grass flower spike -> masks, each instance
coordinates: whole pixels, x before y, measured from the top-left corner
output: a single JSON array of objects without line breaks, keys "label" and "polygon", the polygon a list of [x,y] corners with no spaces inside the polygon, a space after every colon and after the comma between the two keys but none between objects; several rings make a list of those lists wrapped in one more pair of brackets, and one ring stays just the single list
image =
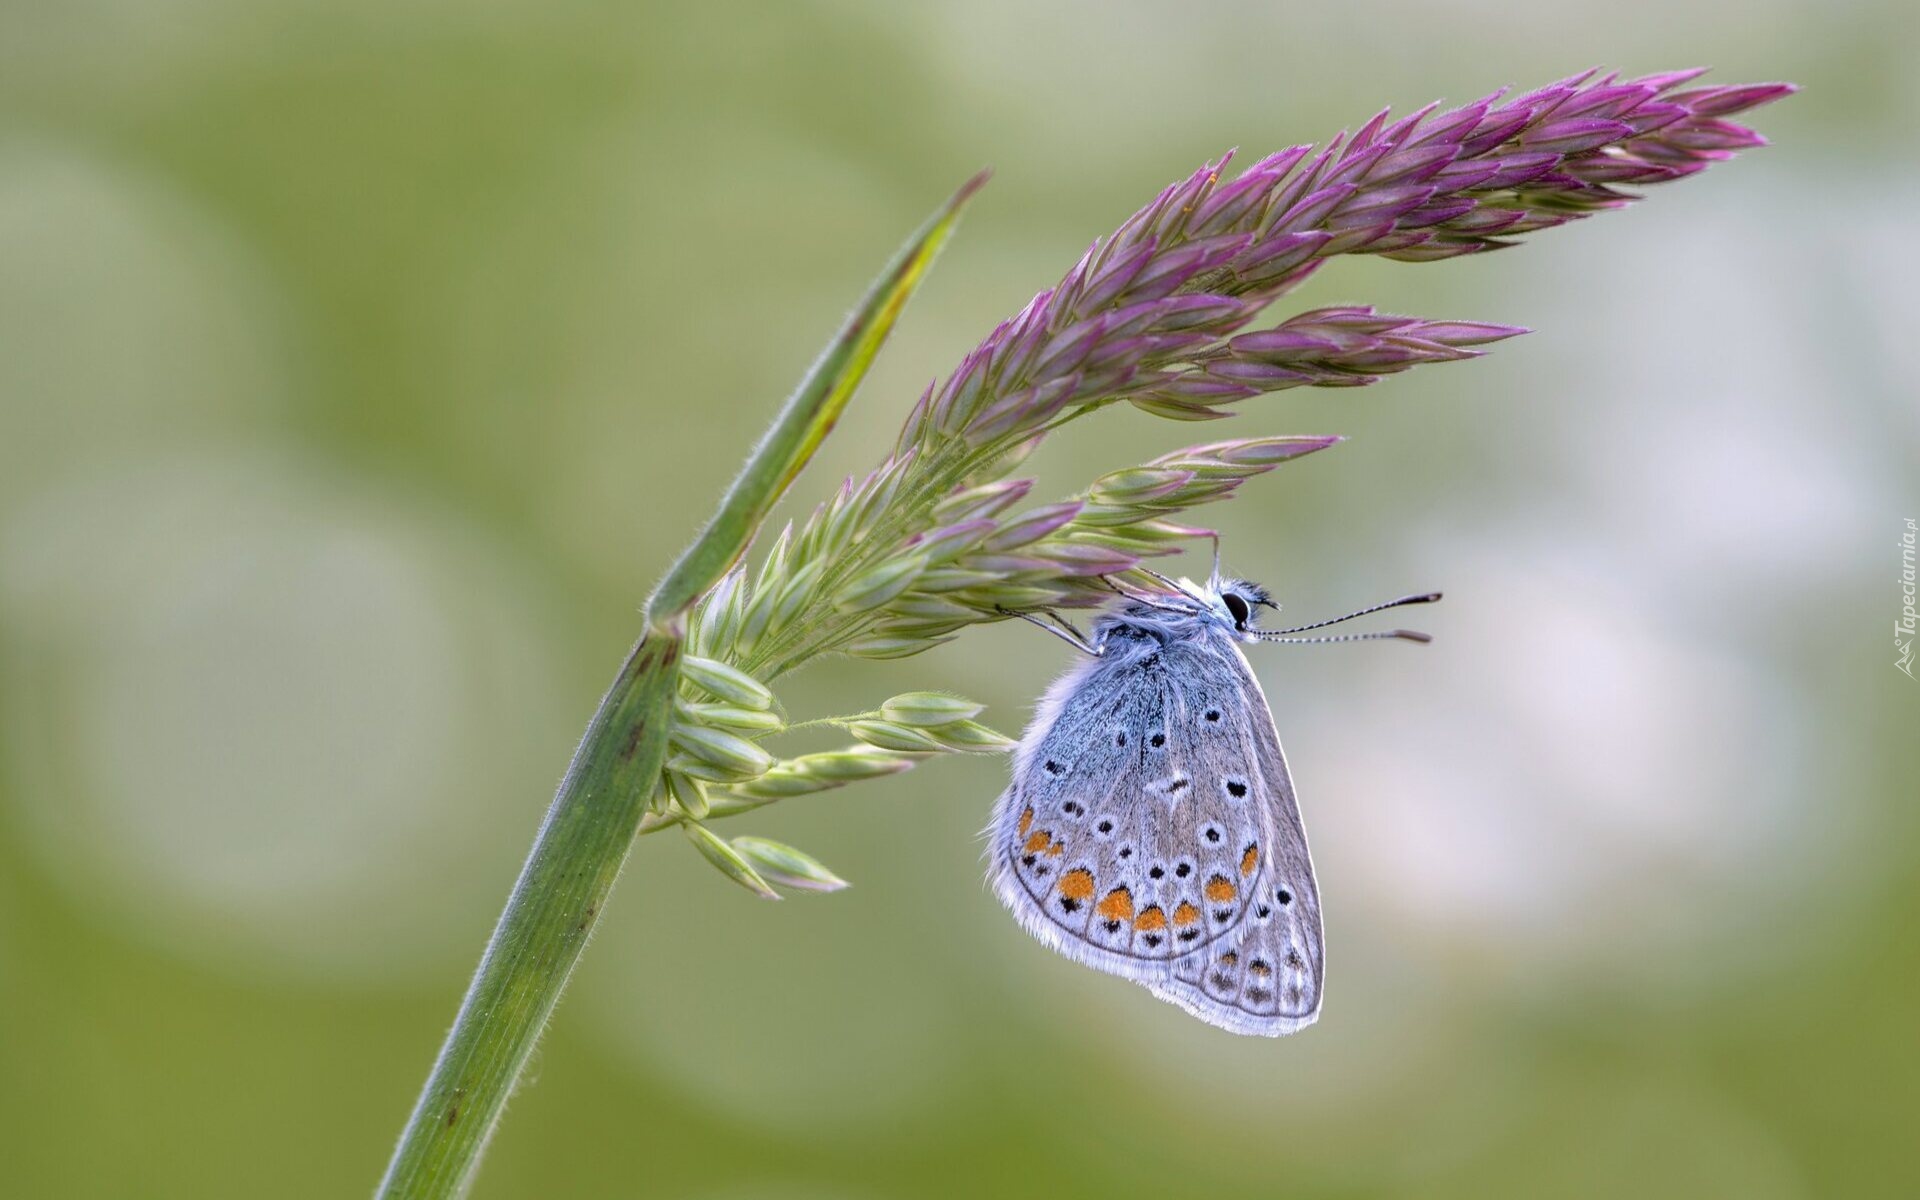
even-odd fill
[{"label": "grass flower spike", "polygon": [[[1118,401],[1175,421],[1218,420],[1252,397],[1296,387],[1359,387],[1422,364],[1467,360],[1525,329],[1472,321],[1384,315],[1365,305],[1314,309],[1250,330],[1269,306],[1339,254],[1372,254],[1418,263],[1512,246],[1518,237],[1631,202],[1623,187],[1678,180],[1763,139],[1723,118],[1789,93],[1788,85],[1684,88],[1701,73],[1692,70],[1623,82],[1589,73],[1510,99],[1500,93],[1444,113],[1432,106],[1396,121],[1382,111],[1353,134],[1269,155],[1229,181],[1225,157],[1164,190],[925,392],[908,416],[893,455],[864,477],[848,480],[801,525],[783,530],[755,573],[736,567],[700,605],[689,640],[696,653],[733,666],[761,689],[825,652],[884,659],[910,656],[1011,611],[1098,606],[1114,596],[1109,581],[1207,531],[1179,522],[1188,509],[1229,497],[1244,480],[1340,440],[1328,436],[1247,438],[1196,445],[1099,478],[1081,495],[1025,509],[1032,481],[1005,478],[1042,440],[1069,422]],[[692,807],[719,816],[837,784],[801,758],[776,760],[746,743],[782,731],[682,727],[648,829],[698,816],[675,798],[715,790]],[[863,716],[842,722],[861,746],[841,752],[888,774],[945,751],[1002,749],[1005,739],[967,741]],[[702,721],[698,706],[679,710],[688,723]]]},{"label": "grass flower spike", "polygon": [[[847,882],[802,850],[753,836],[721,837],[710,826],[777,802],[901,772],[942,754],[1004,752],[1012,743],[981,722],[981,705],[937,691],[895,695],[860,713],[793,721],[775,691],[783,677],[826,654],[903,659],[1015,612],[1101,605],[1143,564],[1209,532],[1188,523],[1190,510],[1231,497],[1247,480],[1338,442],[1337,436],[1256,436],[1201,442],[1100,476],[1075,495],[1036,503],[1019,463],[1065,425],[1121,402],[1171,421],[1212,421],[1263,395],[1297,387],[1360,387],[1423,364],[1463,361],[1524,330],[1475,321],[1387,315],[1362,305],[1264,317],[1275,303],[1338,256],[1364,253],[1415,264],[1510,247],[1528,235],[1632,202],[1632,189],[1683,179],[1764,139],[1729,118],[1792,92],[1791,85],[1706,86],[1684,71],[1627,80],[1589,72],[1519,96],[1497,93],[1457,109],[1377,114],[1352,133],[1270,154],[1230,178],[1228,155],[1164,189],[919,396],[886,460],[840,487],[745,561],[760,526],[826,436],[981,179],[970,182],[907,244],[782,411],[706,528],[649,600],[646,629],[588,727],[386,1174],[382,1196],[450,1196],[462,1191],[638,833],[677,828],[723,876],[760,896],[840,890]],[[785,749],[784,735],[824,726],[845,735],[837,749]]]}]

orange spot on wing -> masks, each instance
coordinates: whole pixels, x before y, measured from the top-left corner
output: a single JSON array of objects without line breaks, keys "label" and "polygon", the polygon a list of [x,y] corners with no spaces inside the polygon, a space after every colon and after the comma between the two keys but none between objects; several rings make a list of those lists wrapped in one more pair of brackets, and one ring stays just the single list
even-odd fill
[{"label": "orange spot on wing", "polygon": [[1024,811],[1019,821],[1018,832],[1020,836],[1025,837],[1030,831],[1034,818],[1034,810],[1029,806]]},{"label": "orange spot on wing", "polygon": [[1243,853],[1239,868],[1240,874],[1244,877],[1252,875],[1258,866],[1258,846],[1254,844],[1247,847]]},{"label": "orange spot on wing", "polygon": [[1219,961],[1222,965],[1233,966],[1237,964],[1238,960],[1237,952],[1229,951],[1219,957]]},{"label": "orange spot on wing", "polygon": [[1166,924],[1165,915],[1158,905],[1145,908],[1134,920],[1133,925],[1136,930],[1147,932],[1154,932],[1165,928]]},{"label": "orange spot on wing", "polygon": [[1104,919],[1125,921],[1133,919],[1134,913],[1130,892],[1123,887],[1110,891],[1100,902],[1096,908],[1097,915]]},{"label": "orange spot on wing", "polygon": [[1035,831],[1027,840],[1024,845],[1025,853],[1037,853],[1046,849],[1051,839],[1051,835],[1046,831]]},{"label": "orange spot on wing", "polygon": [[1177,926],[1184,926],[1196,923],[1199,919],[1199,910],[1189,902],[1182,901],[1176,908],[1173,915],[1173,923]]},{"label": "orange spot on wing", "polygon": [[1233,882],[1222,875],[1214,875],[1208,881],[1205,888],[1205,895],[1212,902],[1223,903],[1233,900],[1237,894],[1237,889]]},{"label": "orange spot on wing", "polygon": [[1090,871],[1080,868],[1066,873],[1061,877],[1057,886],[1059,893],[1066,898],[1076,900],[1085,900],[1091,897],[1094,889],[1094,879]]},{"label": "orange spot on wing", "polygon": [[1063,855],[1064,851],[1064,843],[1059,841],[1053,841],[1046,849],[1046,854],[1051,857],[1059,857]]}]

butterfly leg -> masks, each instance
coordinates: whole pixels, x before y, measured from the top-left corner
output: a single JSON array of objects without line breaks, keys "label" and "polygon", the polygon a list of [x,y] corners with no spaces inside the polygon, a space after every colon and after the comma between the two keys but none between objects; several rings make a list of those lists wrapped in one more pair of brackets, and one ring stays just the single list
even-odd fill
[{"label": "butterfly leg", "polygon": [[[1159,611],[1181,613],[1191,615],[1198,610],[1190,606],[1168,604],[1162,599],[1143,592],[1136,592],[1123,587],[1110,576],[1097,577],[1111,590],[1125,599],[1144,605]],[[1147,573],[1177,589],[1177,584],[1156,572],[1148,571]]]},{"label": "butterfly leg", "polygon": [[1080,630],[1051,610],[1043,610],[1052,623],[1043,620],[1031,613],[1014,611],[997,605],[996,610],[1004,615],[1022,619],[1066,642],[1082,652],[1094,657],[1101,656],[1101,649],[1090,642]]}]

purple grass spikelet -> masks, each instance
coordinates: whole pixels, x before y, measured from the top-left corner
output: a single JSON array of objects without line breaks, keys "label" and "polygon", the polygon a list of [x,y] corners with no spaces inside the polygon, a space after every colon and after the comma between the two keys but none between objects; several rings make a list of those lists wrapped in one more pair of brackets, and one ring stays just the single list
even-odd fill
[{"label": "purple grass spikelet", "polygon": [[[1635,202],[1638,189],[1684,179],[1766,140],[1731,118],[1794,92],[1792,84],[1700,85],[1698,69],[1625,79],[1591,70],[1513,97],[1504,89],[1451,110],[1432,104],[1399,118],[1382,109],[1351,133],[1276,151],[1230,177],[1231,152],[1167,186],[925,390],[910,410],[890,456],[779,533],[755,572],[738,565],[704,596],[687,633],[691,653],[665,775],[642,831],[709,820],[901,770],[938,753],[1003,751],[1009,742],[973,719],[979,705],[915,692],[871,712],[816,721],[846,730],[855,743],[837,751],[778,758],[758,743],[790,728],[767,685],[824,654],[905,658],[1015,612],[1097,606],[1113,598],[1112,581],[1208,532],[1177,521],[1189,508],[1230,498],[1246,480],[1340,441],[1336,436],[1255,436],[1194,445],[1103,475],[1074,497],[1020,511],[1033,482],[1006,477],[1046,438],[1077,419],[1121,402],[1171,421],[1221,420],[1255,397],[1299,387],[1362,387],[1425,364],[1465,361],[1526,330],[1510,325],[1385,314],[1366,304],[1324,307],[1261,323],[1266,310],[1340,255],[1364,254],[1415,264],[1512,247],[1528,235]],[[750,839],[729,844],[700,829],[689,836],[725,874],[762,895],[779,885],[824,890],[845,883],[796,850]]]}]

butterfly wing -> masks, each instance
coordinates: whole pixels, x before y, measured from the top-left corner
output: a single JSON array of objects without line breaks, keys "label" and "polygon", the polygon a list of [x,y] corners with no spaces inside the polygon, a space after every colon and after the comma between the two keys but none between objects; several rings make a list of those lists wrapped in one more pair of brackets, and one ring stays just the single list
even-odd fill
[{"label": "butterfly wing", "polygon": [[1324,956],[1320,903],[1306,839],[1285,758],[1263,693],[1238,648],[1228,643],[1232,668],[1239,680],[1236,692],[1250,698],[1239,714],[1252,760],[1248,768],[1273,833],[1271,867],[1251,897],[1251,911],[1231,936],[1175,963],[1170,978],[1141,979],[1154,993],[1207,1022],[1237,1033],[1278,1036],[1310,1025],[1318,1017],[1322,992]]},{"label": "butterfly wing", "polygon": [[1110,642],[1106,654],[1075,669],[1049,690],[1016,755],[1013,782],[997,803],[990,833],[990,875],[995,891],[1029,933],[1068,958],[1142,982],[1165,979],[1173,962],[1226,943],[1268,886],[1269,809],[1257,800],[1243,723],[1234,721],[1236,683],[1223,669],[1217,646],[1198,639],[1167,644]]}]

